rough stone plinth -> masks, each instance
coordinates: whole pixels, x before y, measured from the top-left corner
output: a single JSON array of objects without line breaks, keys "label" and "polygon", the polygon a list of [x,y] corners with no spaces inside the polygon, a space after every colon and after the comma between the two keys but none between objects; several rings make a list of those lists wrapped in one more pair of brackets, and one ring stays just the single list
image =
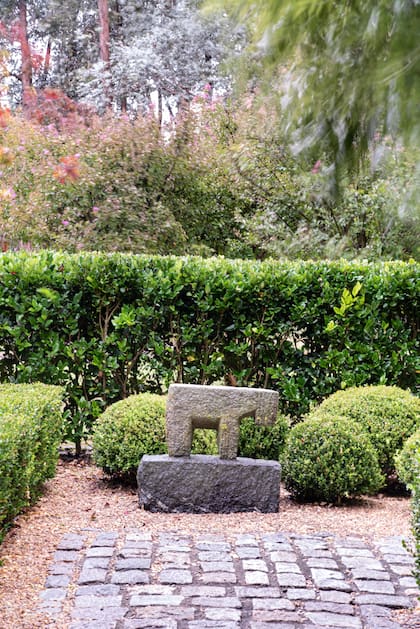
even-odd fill
[{"label": "rough stone plinth", "polygon": [[279,500],[281,468],[279,462],[239,458],[235,460],[224,460],[214,456],[200,455],[173,458],[166,455],[144,455],[138,469],[139,503],[144,509],[155,512],[196,513],[222,513],[256,511],[267,513],[279,511]]},{"label": "rough stone plinth", "polygon": [[241,420],[247,417],[254,417],[257,425],[274,425],[277,416],[279,393],[268,389],[255,389],[243,387],[213,386],[184,384],[171,384],[168,393],[166,411],[166,433],[169,457],[185,457],[190,455],[194,428],[212,429],[217,430],[219,454],[222,459],[235,459],[237,455],[240,425]]}]

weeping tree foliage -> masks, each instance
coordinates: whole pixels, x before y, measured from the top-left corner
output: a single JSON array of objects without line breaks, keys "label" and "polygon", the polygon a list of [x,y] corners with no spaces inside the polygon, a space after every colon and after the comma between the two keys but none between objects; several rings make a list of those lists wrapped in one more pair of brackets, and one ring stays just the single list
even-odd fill
[{"label": "weeping tree foliage", "polygon": [[296,150],[315,146],[327,155],[334,168],[335,180],[339,179],[342,169],[357,167],[378,134],[401,134],[406,144],[418,145],[420,135],[420,0],[356,0],[341,2],[325,0],[216,0],[216,4],[223,7],[249,26],[253,33],[254,53],[264,61],[264,71],[279,92],[282,122],[290,130],[295,130],[294,143]]}]

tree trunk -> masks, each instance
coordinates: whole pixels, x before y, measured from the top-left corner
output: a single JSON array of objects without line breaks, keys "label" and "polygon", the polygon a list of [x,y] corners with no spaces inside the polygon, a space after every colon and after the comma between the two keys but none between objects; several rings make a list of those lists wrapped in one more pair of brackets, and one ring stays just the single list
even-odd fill
[{"label": "tree trunk", "polygon": [[[110,67],[110,37],[109,14],[108,0],[98,0],[98,5],[99,23],[100,27],[99,32],[100,42],[100,58],[103,63],[106,74],[109,75]],[[104,78],[104,87],[106,106],[109,107],[111,103],[111,99],[109,91],[108,78],[106,75]]]},{"label": "tree trunk", "polygon": [[43,79],[44,83],[46,83],[50,67],[51,55],[51,39],[49,39],[47,43],[46,51],[45,56],[43,72]]},{"label": "tree trunk", "polygon": [[[120,4],[118,0],[115,0],[114,11],[115,18],[114,23],[116,32],[115,37],[118,41],[124,42],[123,19],[120,7]],[[128,107],[127,100],[127,96],[124,92],[120,92],[118,96],[119,104],[122,113],[126,113]]]},{"label": "tree trunk", "polygon": [[163,98],[162,91],[158,89],[158,123],[160,131],[162,129],[163,115]]},{"label": "tree trunk", "polygon": [[26,0],[19,0],[18,4],[19,14],[19,33],[21,52],[21,69],[22,91],[22,101],[24,108],[28,107],[30,105],[32,98],[32,63],[30,47],[28,39],[27,18],[27,5]]}]

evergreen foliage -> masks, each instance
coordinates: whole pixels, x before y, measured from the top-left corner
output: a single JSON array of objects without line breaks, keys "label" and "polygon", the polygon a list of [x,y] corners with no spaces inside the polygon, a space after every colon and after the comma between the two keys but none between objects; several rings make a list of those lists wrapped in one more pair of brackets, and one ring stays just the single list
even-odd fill
[{"label": "evergreen foliage", "polygon": [[352,387],[343,391],[338,391],[324,400],[318,408],[314,411],[313,416],[323,419],[328,417],[343,416],[347,417],[358,424],[368,435],[377,453],[380,466],[383,473],[389,478],[395,471],[395,455],[402,447],[404,443],[420,425],[420,400],[408,391],[395,387],[379,385],[375,386]]},{"label": "evergreen foliage", "polygon": [[63,388],[36,383],[31,385],[23,384],[0,384],[0,540],[15,516],[19,514],[23,509],[34,502],[40,494],[43,482],[54,476],[58,455],[58,447],[61,442],[63,431],[62,397]]},{"label": "evergreen foliage", "polygon": [[281,411],[297,419],[309,411],[310,402],[319,401],[340,388],[385,382],[414,390],[416,383],[418,295],[418,263],[294,262],[256,261],[105,254],[27,253],[23,252],[0,255],[0,346],[4,355],[0,364],[0,380],[23,382],[40,381],[65,386],[69,414],[68,437],[77,442],[89,433],[96,418],[107,406],[128,395],[144,391],[162,393],[171,382],[206,384],[223,381],[226,375],[232,373],[239,385],[272,388],[280,391]]},{"label": "evergreen foliage", "polygon": [[411,436],[407,438],[401,450],[396,454],[395,463],[399,479],[408,487],[406,488],[413,490],[416,486],[420,477],[420,427]]},{"label": "evergreen foliage", "polygon": [[384,479],[381,474],[376,453],[368,437],[358,424],[345,417],[336,416],[323,419],[317,418],[309,418],[293,427],[288,435],[283,461],[283,475],[286,486],[297,499],[311,502],[320,501],[331,503],[339,503],[344,499],[353,498],[362,494],[375,493],[383,486]]}]

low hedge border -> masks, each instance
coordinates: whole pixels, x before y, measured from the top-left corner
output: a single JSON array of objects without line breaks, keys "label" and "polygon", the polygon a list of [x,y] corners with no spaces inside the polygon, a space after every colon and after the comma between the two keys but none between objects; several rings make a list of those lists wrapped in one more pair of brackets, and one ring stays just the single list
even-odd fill
[{"label": "low hedge border", "polygon": [[0,384],[0,541],[2,540],[13,519],[26,507],[33,503],[40,494],[43,482],[54,475],[58,458],[58,447],[61,441],[63,429],[63,416],[62,411],[64,390],[60,387],[36,383],[32,385],[20,384]]}]

